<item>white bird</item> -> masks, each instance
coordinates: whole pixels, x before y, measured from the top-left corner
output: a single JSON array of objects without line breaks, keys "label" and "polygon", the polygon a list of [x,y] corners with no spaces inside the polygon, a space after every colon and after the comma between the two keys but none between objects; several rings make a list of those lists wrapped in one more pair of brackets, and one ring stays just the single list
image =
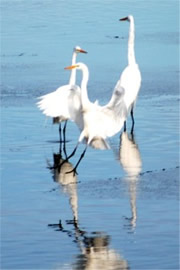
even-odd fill
[{"label": "white bird", "polygon": [[109,149],[109,145],[105,139],[114,135],[120,131],[126,119],[127,115],[127,111],[124,102],[124,89],[121,87],[115,89],[109,102],[106,106],[101,106],[97,103],[99,102],[91,103],[88,97],[87,86],[89,78],[89,73],[88,69],[86,65],[82,63],[78,63],[75,65],[64,68],[67,69],[77,69],[82,71],[81,94],[82,110],[83,124],[83,128],[81,133],[77,144],[73,152],[68,158],[72,157],[75,153],[80,142],[84,141],[85,139],[86,145],[85,149],[82,154],[74,169],[74,173],[75,172],[80,161],[83,157],[89,145],[97,149]]},{"label": "white bird", "polygon": [[[134,126],[135,120],[134,122],[133,110],[137,99],[138,93],[140,89],[141,83],[141,74],[137,63],[136,63],[134,47],[135,35],[135,28],[134,19],[132,15],[130,15],[126,17],[119,20],[122,21],[129,21],[130,23],[129,33],[128,48],[128,64],[126,68],[123,71],[115,87],[115,92],[117,88],[118,89],[122,88],[125,90],[124,97],[124,102],[126,106],[127,110],[131,115],[132,120],[132,124],[131,133],[133,133]],[[126,121],[124,124],[124,131],[126,131]]]},{"label": "white bird", "polygon": [[[38,108],[47,116],[53,117],[54,118],[54,122],[59,122],[60,124],[60,141],[61,139],[61,122],[65,121],[63,132],[64,136],[64,143],[65,141],[65,132],[67,121],[68,120],[70,119],[77,122],[79,126],[82,126],[82,120],[80,112],[81,110],[81,97],[80,90],[79,86],[76,85],[76,70],[72,70],[69,81],[69,84],[60,87],[55,91],[48,94],[42,96],[37,99],[41,99],[40,100],[37,104]],[[87,53],[86,51],[82,49],[78,46],[76,46],[73,50],[72,60],[72,64],[73,66],[76,62],[76,58],[78,53]]]}]

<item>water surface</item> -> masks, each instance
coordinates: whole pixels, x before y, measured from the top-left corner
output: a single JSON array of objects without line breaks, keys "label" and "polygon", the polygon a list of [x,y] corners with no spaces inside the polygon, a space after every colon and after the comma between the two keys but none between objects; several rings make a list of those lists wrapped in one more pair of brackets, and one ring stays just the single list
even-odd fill
[{"label": "water surface", "polygon": [[[179,138],[179,75],[178,52],[179,45],[178,8],[178,1],[136,1],[135,5],[133,1],[86,1],[86,5],[80,1],[43,1],[1,0],[1,35],[2,39],[1,60],[1,191],[2,219],[1,223],[2,255],[1,269],[101,269],[165,269],[179,269],[179,207],[178,203],[179,195],[179,158],[178,154]],[[99,151],[89,148],[79,168],[77,177],[65,174],[76,162],[85,145],[81,145],[78,152],[60,172],[49,168],[60,158],[58,126],[52,124],[51,119],[46,119],[36,108],[36,97],[56,89],[60,85],[67,84],[69,73],[63,68],[70,64],[72,49],[76,44],[88,51],[88,55],[78,55],[79,60],[85,62],[90,69],[89,96],[91,100],[99,99],[100,104],[105,104],[111,96],[111,92],[127,62],[127,43],[129,24],[117,21],[128,14],[134,14],[136,26],[136,58],[142,73],[142,85],[135,112],[136,125],[133,139],[129,133],[131,123],[128,119],[128,134],[118,134],[110,140],[111,151]],[[67,123],[67,152],[71,152],[77,141],[79,132],[73,123]],[[130,166],[125,163],[126,154],[132,157]],[[73,217],[78,218],[78,223],[73,223]]]}]

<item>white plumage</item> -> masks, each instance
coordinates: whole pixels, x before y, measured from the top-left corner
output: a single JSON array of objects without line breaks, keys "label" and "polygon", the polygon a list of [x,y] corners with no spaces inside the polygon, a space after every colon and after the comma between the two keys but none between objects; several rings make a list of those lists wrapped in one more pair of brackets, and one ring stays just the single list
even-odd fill
[{"label": "white plumage", "polygon": [[99,141],[99,144],[102,145],[102,148],[108,148],[106,141],[105,142],[106,138],[110,137],[114,135],[120,131],[127,116],[126,108],[124,105],[123,97],[124,95],[124,89],[122,88],[117,89],[114,91],[110,101],[104,106],[100,106],[97,102],[93,103],[88,99],[87,85],[89,78],[89,73],[88,69],[86,65],[82,63],[77,63],[76,65],[65,68],[68,69],[72,69],[76,68],[82,71],[81,94],[82,110],[83,122],[83,126],[84,126],[79,138],[80,143],[84,138],[88,145],[95,147],[94,143],[96,140],[96,145],[98,145],[97,141]]},{"label": "white plumage", "polygon": [[127,116],[127,111],[123,101],[124,93],[124,89],[122,88],[115,89],[109,102],[107,105],[103,106],[98,105],[98,102],[92,103],[88,97],[87,86],[89,78],[89,73],[88,69],[86,65],[82,63],[78,63],[65,69],[72,69],[76,68],[82,71],[81,94],[82,110],[83,124],[83,128],[81,133],[77,144],[73,152],[68,158],[72,157],[75,153],[78,147],[79,143],[85,140],[86,144],[85,150],[83,152],[73,171],[75,172],[89,145],[95,148],[100,149],[108,149],[109,146],[106,140],[107,138],[112,136],[119,132],[121,129]]},{"label": "white plumage", "polygon": [[129,21],[130,23],[129,33],[128,48],[128,64],[127,66],[122,73],[114,89],[118,89],[122,88],[125,90],[124,95],[124,102],[128,113],[131,112],[132,122],[132,130],[131,130],[133,133],[134,123],[133,110],[138,94],[141,84],[141,74],[137,63],[136,63],[134,47],[135,34],[135,30],[134,19],[132,15],[128,15],[130,16],[120,19],[120,21]]},{"label": "white plumage", "polygon": [[[76,85],[76,70],[72,70],[69,82],[69,84],[60,87],[55,91],[45,95],[44,95],[38,98],[41,100],[37,103],[38,108],[47,116],[54,118],[58,118],[59,122],[67,121],[67,120],[71,119],[72,121],[76,121],[76,122],[81,129],[82,127],[82,120],[80,112],[81,110],[81,95],[79,86]],[[78,46],[76,46],[73,51],[72,62],[73,66],[76,62],[76,58],[78,53],[86,53],[86,51],[85,51]]]}]

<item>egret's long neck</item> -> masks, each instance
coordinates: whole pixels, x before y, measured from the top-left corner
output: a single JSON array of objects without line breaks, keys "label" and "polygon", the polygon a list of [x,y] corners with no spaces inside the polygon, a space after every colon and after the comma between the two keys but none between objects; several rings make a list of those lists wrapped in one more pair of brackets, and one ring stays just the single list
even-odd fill
[{"label": "egret's long neck", "polygon": [[81,89],[81,94],[82,106],[85,108],[90,102],[88,97],[87,86],[89,78],[89,72],[87,67],[85,65],[82,69],[82,74]]},{"label": "egret's long neck", "polygon": [[[69,81],[69,84],[74,85],[76,84],[76,69],[72,69]],[[75,65],[76,64],[76,60],[77,54],[74,50],[72,57],[72,65]]]},{"label": "egret's long neck", "polygon": [[131,19],[130,22],[129,34],[128,47],[128,63],[129,65],[132,64],[136,63],[135,55],[134,46],[135,34],[135,30],[134,19]]}]

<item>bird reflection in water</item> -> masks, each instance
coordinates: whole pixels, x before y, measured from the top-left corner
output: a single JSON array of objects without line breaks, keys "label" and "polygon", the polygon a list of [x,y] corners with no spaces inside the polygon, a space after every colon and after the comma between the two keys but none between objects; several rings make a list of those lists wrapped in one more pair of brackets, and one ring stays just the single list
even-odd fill
[{"label": "bird reflection in water", "polygon": [[110,241],[110,237],[107,235],[101,232],[96,232],[91,234],[91,236],[84,236],[84,237],[81,243],[81,255],[77,256],[76,262],[73,265],[73,269],[80,270],[80,269],[85,270],[96,270],[100,269],[107,270],[111,269],[112,270],[120,269],[121,270],[125,270],[129,269],[127,261],[118,254],[115,250],[111,249],[109,245]]},{"label": "bird reflection in water", "polygon": [[119,155],[118,158],[123,169],[126,173],[126,177],[125,178],[128,184],[129,188],[130,200],[132,216],[129,220],[132,227],[135,228],[136,226],[137,217],[136,196],[137,182],[138,184],[139,177],[142,167],[142,162],[139,149],[138,150],[138,145],[136,144],[134,134],[130,133],[129,135],[127,132],[122,132],[120,139]]},{"label": "bird reflection in water", "polygon": [[53,166],[49,166],[49,170],[50,169],[53,176],[53,180],[61,185],[63,189],[63,192],[67,194],[69,198],[70,205],[72,210],[74,221],[77,222],[78,218],[78,205],[77,186],[77,176],[72,172],[70,173],[68,172],[73,170],[73,168],[72,164],[68,161],[62,158],[61,147],[60,145],[60,149],[59,153],[56,154],[55,152],[53,155],[53,159],[54,163]]},{"label": "bird reflection in water", "polygon": [[[65,233],[69,236],[74,243],[76,243],[80,251],[80,254],[76,256],[76,261],[72,263],[71,269],[94,270],[100,269],[107,270],[111,269],[112,270],[118,269],[125,270],[129,269],[127,261],[123,258],[113,249],[109,247],[110,241],[110,237],[106,233],[100,232],[92,232],[90,233],[86,231],[81,229],[79,225],[78,214],[78,204],[77,181],[77,175],[74,175],[74,173],[66,173],[73,169],[72,164],[67,161],[63,163],[63,159],[61,153],[57,154],[53,154],[53,158],[54,162],[53,166],[49,166],[53,175],[54,181],[58,182],[63,187],[63,191],[69,196],[69,203],[72,210],[73,219],[69,221],[69,219],[62,223],[61,219],[58,224],[49,224],[48,226],[53,228],[57,231]],[[59,170],[55,165],[62,164]],[[68,229],[64,228],[67,224]]]},{"label": "bird reflection in water", "polygon": [[[56,228],[56,230],[67,234],[71,239],[75,243],[76,243],[81,253],[75,257],[75,261],[71,263],[71,267],[68,269],[81,270],[97,270],[101,269],[106,270],[129,270],[128,262],[115,250],[110,247],[110,236],[105,233],[101,232],[94,232],[90,233],[80,229],[77,222],[72,223],[74,228],[72,229],[65,229],[61,222],[58,224],[49,224],[49,226]],[[57,267],[55,269],[63,269]]]},{"label": "bird reflection in water", "polygon": [[112,269],[110,270],[126,270],[130,269],[126,260],[115,250],[110,247],[110,237],[106,233],[100,232],[94,232],[90,233],[80,229],[79,225],[77,220],[72,223],[67,222],[65,223],[73,225],[73,228],[69,229],[65,229],[60,220],[59,224],[49,224],[49,226],[54,227],[58,231],[65,233],[69,236],[74,243],[76,243],[80,251],[80,254],[76,256],[75,263],[74,261],[69,269],[80,270],[97,270],[101,269],[106,270]]}]

